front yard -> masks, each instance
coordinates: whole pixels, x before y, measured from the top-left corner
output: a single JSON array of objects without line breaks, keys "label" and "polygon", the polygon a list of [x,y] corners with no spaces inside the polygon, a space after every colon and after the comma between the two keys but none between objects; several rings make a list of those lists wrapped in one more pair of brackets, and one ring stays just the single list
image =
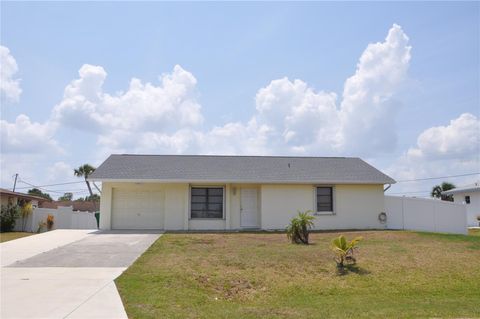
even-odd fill
[{"label": "front yard", "polygon": [[165,234],[116,281],[129,318],[356,318],[480,317],[480,236],[445,235],[394,231],[345,232],[348,239],[359,235],[364,238],[357,253],[358,265],[345,274],[338,274],[330,250],[330,240],[339,233],[311,233],[312,246],[291,245],[284,234],[274,233],[185,234]]},{"label": "front yard", "polygon": [[34,235],[34,233],[24,232],[4,232],[0,233],[0,243],[16,239],[29,236]]}]

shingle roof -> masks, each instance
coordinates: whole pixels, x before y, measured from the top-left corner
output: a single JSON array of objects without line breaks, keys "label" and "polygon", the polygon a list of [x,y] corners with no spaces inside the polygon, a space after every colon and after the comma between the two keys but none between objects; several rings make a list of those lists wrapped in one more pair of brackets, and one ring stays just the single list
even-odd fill
[{"label": "shingle roof", "polygon": [[220,182],[227,183],[231,182],[254,183],[326,183],[371,184],[381,184],[396,183],[393,179],[376,169],[359,158],[331,157],[298,157],[264,156],[219,156],[197,155],[112,155],[96,169],[89,179],[95,181],[152,181],[175,182]]},{"label": "shingle roof", "polygon": [[15,192],[11,191],[6,189],[0,188],[0,196],[9,196],[22,198],[27,199],[36,200],[41,202],[42,201],[47,201],[49,200],[42,197],[32,195],[23,193]]}]

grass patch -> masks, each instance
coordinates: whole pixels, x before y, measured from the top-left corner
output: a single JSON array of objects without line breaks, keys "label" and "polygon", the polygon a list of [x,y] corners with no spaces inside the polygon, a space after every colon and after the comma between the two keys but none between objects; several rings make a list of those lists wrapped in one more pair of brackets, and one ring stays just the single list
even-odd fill
[{"label": "grass patch", "polygon": [[480,237],[468,236],[451,237],[443,235],[432,236],[421,233],[394,231],[369,231],[365,232],[342,232],[348,237],[364,236],[357,254],[358,264],[340,273],[336,269],[330,249],[330,240],[339,233],[311,233],[312,246],[300,246],[289,244],[285,234],[244,233],[190,234],[165,234],[124,273],[116,281],[129,318],[360,318],[479,317],[480,283],[480,250],[468,248],[479,241]]},{"label": "grass patch", "polygon": [[476,236],[480,237],[480,228],[472,229],[474,228],[470,229],[469,228],[468,234],[471,236]]},{"label": "grass patch", "polygon": [[0,234],[0,243],[1,243],[16,239],[29,236],[34,235],[34,233],[24,232],[3,232],[1,233]]}]

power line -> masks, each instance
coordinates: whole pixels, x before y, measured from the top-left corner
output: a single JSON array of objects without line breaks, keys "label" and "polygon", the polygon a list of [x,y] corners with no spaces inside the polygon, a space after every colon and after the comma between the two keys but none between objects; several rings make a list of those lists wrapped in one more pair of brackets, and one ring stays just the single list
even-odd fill
[{"label": "power line", "polygon": [[[73,193],[84,193],[88,192],[88,190],[74,191],[66,191],[52,190],[48,189],[35,185],[34,185],[23,180],[19,180],[18,182],[29,185],[29,186],[40,189],[44,191],[49,192],[63,194],[66,192]],[[30,187],[25,187],[28,188]]]},{"label": "power line", "polygon": [[451,178],[469,176],[476,175],[480,174],[480,172],[475,172],[477,173],[472,173],[456,175],[445,176],[437,177],[422,178],[418,179],[406,180],[397,181],[397,183],[408,182],[423,181],[427,180],[431,180],[447,178]]},{"label": "power line", "polygon": [[[86,183],[83,181],[77,181],[73,182],[68,182],[52,184],[44,185],[40,185],[36,186],[37,188],[40,187],[58,186],[62,185],[77,184],[82,183]],[[19,189],[21,188],[24,189],[29,187],[21,187]]]}]

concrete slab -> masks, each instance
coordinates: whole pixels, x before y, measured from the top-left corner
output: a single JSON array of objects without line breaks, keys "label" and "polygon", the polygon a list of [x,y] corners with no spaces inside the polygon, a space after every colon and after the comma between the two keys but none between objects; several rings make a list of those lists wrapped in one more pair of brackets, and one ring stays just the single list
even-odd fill
[{"label": "concrete slab", "polygon": [[[91,300],[123,272],[126,268],[3,268],[1,273],[0,318],[65,318],[74,313]],[[101,307],[88,309],[90,314],[96,318],[126,318],[126,316],[119,316],[119,313],[124,313],[123,304],[119,301],[117,290],[112,297],[107,295],[113,291],[107,290],[100,295],[108,302],[104,305],[100,302]]]},{"label": "concrete slab", "polygon": [[9,267],[129,267],[159,236],[161,232],[95,232],[84,238],[75,242],[48,251],[10,265]]},{"label": "concrete slab", "polygon": [[67,244],[77,241],[86,237],[91,233],[98,232],[95,230],[56,230],[52,231],[25,237],[0,244],[0,263],[1,267],[11,264],[17,261],[29,258]]},{"label": "concrete slab", "polygon": [[[37,241],[22,242],[23,239],[11,241],[7,248],[2,243],[2,263],[10,266],[0,268],[0,318],[94,318],[117,319],[128,318],[113,280],[117,277],[147,249],[161,234],[160,232],[124,231],[120,232],[116,231],[103,232],[95,231],[56,230],[49,233],[27,237],[26,239],[37,237]],[[19,260],[24,256],[28,256],[23,260]]]}]

